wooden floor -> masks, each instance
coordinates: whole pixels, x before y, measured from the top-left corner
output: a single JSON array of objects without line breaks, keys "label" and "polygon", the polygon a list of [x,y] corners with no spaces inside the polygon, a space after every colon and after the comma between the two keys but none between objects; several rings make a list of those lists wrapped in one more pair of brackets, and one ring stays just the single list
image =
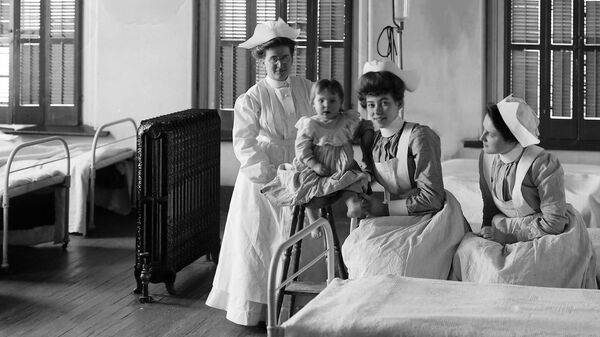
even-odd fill
[{"label": "wooden floor", "polygon": [[71,242],[65,252],[59,245],[44,244],[33,247],[9,247],[11,274],[0,276],[0,336],[166,336],[266,336],[265,327],[242,327],[227,321],[224,312],[206,306],[205,301],[210,289],[215,270],[214,264],[203,257],[177,274],[175,288],[178,293],[175,297],[168,294],[163,284],[150,284],[150,291],[156,302],[151,304],[139,304],[137,295],[131,294],[136,284],[133,276],[135,216],[120,216],[98,209],[97,231],[91,237],[71,236]]}]

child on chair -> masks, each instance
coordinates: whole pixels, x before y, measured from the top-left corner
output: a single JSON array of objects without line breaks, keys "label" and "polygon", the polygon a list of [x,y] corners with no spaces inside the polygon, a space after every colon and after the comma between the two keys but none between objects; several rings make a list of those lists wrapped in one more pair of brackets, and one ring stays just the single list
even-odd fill
[{"label": "child on chair", "polygon": [[[341,198],[347,204],[347,217],[357,217],[361,215],[361,200],[358,195],[368,189],[369,176],[361,170],[354,158],[352,139],[360,136],[363,148],[369,146],[372,142],[374,132],[372,124],[366,121],[361,121],[357,112],[343,111],[342,104],[344,95],[342,87],[336,80],[321,79],[314,84],[311,91],[311,100],[317,114],[310,117],[301,117],[295,126],[298,130],[295,145],[296,156],[292,164],[280,164],[276,178],[264,185],[261,191],[272,203],[281,206],[291,206],[309,203],[313,198],[329,196],[339,192]],[[306,208],[310,222],[318,220],[317,209]],[[320,236],[316,232],[312,236]]]}]

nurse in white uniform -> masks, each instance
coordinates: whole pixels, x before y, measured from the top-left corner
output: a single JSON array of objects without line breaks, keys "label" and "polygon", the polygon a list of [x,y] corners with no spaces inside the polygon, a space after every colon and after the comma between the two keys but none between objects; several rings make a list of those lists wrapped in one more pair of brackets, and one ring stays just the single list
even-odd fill
[{"label": "nurse in white uniform", "polygon": [[371,169],[375,180],[385,188],[385,200],[381,201],[365,195],[364,211],[367,218],[361,221],[359,227],[351,232],[341,248],[351,278],[373,275],[388,274],[426,278],[445,279],[449,277],[455,251],[468,228],[458,201],[444,188],[442,178],[440,138],[429,127],[403,120],[400,113],[404,106],[404,90],[414,91],[418,78],[414,73],[402,71],[389,61],[372,61],[365,64],[358,86],[358,99],[380,130],[376,132],[372,152],[374,165]]},{"label": "nurse in white uniform", "polygon": [[579,212],[565,201],[564,172],[556,156],[535,145],[539,143],[538,134],[539,120],[531,108],[521,99],[509,96],[497,104],[489,106],[483,122],[484,131],[481,137],[483,148],[479,162],[480,187],[484,206],[481,232],[477,235],[470,233],[466,235],[458,249],[454,261],[454,269],[457,279],[481,283],[502,283],[537,286],[580,288],[596,288],[595,269],[595,257],[585,224]]},{"label": "nurse in white uniform", "polygon": [[295,43],[300,31],[289,27],[282,19],[258,24],[252,37],[240,45],[241,48],[251,49],[256,60],[264,64],[268,76],[237,98],[234,109],[233,142],[234,152],[240,163],[240,170],[237,177],[230,205],[218,264],[211,291],[206,302],[209,306],[227,311],[226,317],[232,322],[243,325],[255,325],[266,319],[267,287],[268,267],[275,249],[288,237],[291,223],[291,208],[273,206],[260,192],[261,187],[275,177],[277,168],[281,163],[291,163],[295,155],[294,146],[297,130],[295,125],[300,117],[315,115],[309,96],[312,82],[306,79],[289,75],[293,67]]}]

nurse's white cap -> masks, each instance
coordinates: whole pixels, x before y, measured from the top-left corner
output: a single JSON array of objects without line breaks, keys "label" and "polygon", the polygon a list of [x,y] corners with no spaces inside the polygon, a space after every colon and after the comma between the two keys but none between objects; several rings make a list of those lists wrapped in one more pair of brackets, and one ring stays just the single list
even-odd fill
[{"label": "nurse's white cap", "polygon": [[270,40],[277,37],[284,37],[294,40],[300,35],[300,29],[291,28],[287,23],[280,18],[276,21],[267,21],[256,25],[253,35],[248,40],[238,45],[240,48],[250,49],[269,41]]},{"label": "nurse's white cap", "polygon": [[539,124],[539,120],[532,108],[521,98],[513,97],[512,94],[496,104],[503,120],[506,124],[521,146],[526,147],[540,142],[539,138],[539,132],[538,128]]},{"label": "nurse's white cap", "polygon": [[363,69],[363,74],[370,72],[388,71],[394,74],[400,78],[404,83],[406,88],[409,92],[413,92],[417,87],[420,80],[420,76],[416,70],[403,70],[399,69],[395,63],[389,60],[372,60],[365,63]]}]

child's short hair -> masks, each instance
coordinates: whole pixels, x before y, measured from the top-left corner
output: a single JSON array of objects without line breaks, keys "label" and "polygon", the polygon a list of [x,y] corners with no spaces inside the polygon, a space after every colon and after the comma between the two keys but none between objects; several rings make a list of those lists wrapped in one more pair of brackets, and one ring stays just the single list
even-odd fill
[{"label": "child's short hair", "polygon": [[344,94],[342,85],[337,81],[333,79],[329,80],[330,79],[322,79],[313,84],[311,91],[310,97],[310,101],[313,102],[316,95],[317,94],[325,90],[331,93],[335,94],[340,97],[340,101],[343,102],[344,98]]}]

